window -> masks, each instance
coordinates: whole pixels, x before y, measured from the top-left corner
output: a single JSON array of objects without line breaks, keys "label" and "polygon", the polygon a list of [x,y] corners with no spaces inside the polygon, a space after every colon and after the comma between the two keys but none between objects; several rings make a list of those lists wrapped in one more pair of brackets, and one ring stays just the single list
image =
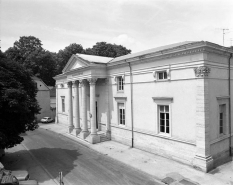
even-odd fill
[{"label": "window", "polygon": [[118,115],[119,125],[125,125],[125,107],[124,103],[118,103]]},{"label": "window", "polygon": [[123,91],[124,89],[124,80],[122,76],[118,76],[120,77],[117,77],[117,90],[119,91]]},{"label": "window", "polygon": [[159,132],[162,133],[169,134],[170,132],[170,120],[169,109],[169,105],[160,105],[158,106],[159,116]]},{"label": "window", "polygon": [[62,103],[62,112],[65,112],[65,97],[61,97]]},{"label": "window", "polygon": [[226,105],[224,104],[220,105],[219,106],[219,132],[220,136],[221,134],[225,134],[225,130],[226,118]]},{"label": "window", "polygon": [[158,72],[157,76],[158,80],[163,80],[167,79],[167,72],[165,71],[161,71],[163,72]]}]

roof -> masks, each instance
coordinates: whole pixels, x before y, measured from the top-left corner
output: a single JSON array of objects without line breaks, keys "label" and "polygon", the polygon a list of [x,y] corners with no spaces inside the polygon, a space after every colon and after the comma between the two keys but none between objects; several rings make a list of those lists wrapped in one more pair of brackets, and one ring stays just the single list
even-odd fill
[{"label": "roof", "polygon": [[153,53],[165,50],[177,47],[189,44],[193,44],[198,42],[200,41],[184,41],[186,42],[181,42],[172,44],[159,47],[154,48],[147,50],[135,53],[122,56],[116,58],[109,62],[114,62],[127,59],[136,57],[141,56],[147,54]]},{"label": "roof", "polygon": [[77,54],[75,55],[85,60],[90,62],[103,63],[107,63],[111,61],[112,59],[113,61],[113,58],[100,56],[90,55],[81,54]]}]

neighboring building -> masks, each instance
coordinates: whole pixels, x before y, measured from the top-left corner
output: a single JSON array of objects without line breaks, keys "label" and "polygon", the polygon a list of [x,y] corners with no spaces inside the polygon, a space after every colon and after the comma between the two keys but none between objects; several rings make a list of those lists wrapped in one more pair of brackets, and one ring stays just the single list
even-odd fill
[{"label": "neighboring building", "polygon": [[56,87],[50,86],[49,86],[50,92],[50,104],[51,116],[54,120],[56,113]]},{"label": "neighboring building", "polygon": [[47,116],[51,116],[50,103],[50,90],[46,84],[40,79],[37,77],[33,76],[32,79],[36,82],[38,90],[36,98],[38,102],[41,109],[39,114],[36,116],[38,121],[42,119],[43,117]]},{"label": "neighboring building", "polygon": [[[207,171],[231,159],[232,127],[231,114],[232,94],[228,85],[232,86],[232,67],[227,66],[233,61],[232,56],[233,50],[229,48],[220,46],[209,42],[201,41],[199,42],[184,42],[156,48],[141,52],[114,58],[103,57],[79,54],[72,56],[65,67],[62,74],[55,76],[57,90],[56,95],[56,118],[58,123],[66,125],[70,133],[91,143],[99,143],[101,138],[98,131],[104,131],[107,137],[130,146],[182,162],[204,171]],[[231,83],[229,83],[229,72],[231,72]]]}]

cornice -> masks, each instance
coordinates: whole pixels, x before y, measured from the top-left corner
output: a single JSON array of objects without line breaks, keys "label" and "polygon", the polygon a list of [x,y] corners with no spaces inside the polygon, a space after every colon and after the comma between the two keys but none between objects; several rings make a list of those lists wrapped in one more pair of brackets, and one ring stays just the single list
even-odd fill
[{"label": "cornice", "polygon": [[198,42],[192,45],[185,45],[170,49],[168,49],[152,53],[150,53],[139,56],[110,63],[107,64],[107,68],[109,68],[113,66],[117,66],[123,64],[121,63],[133,62],[131,63],[137,62],[141,62],[142,60],[146,62],[147,59],[151,59],[152,58],[155,60],[160,60],[164,59],[173,58],[190,55],[198,53],[213,53],[221,55],[229,56],[231,52],[232,54],[233,52],[233,50],[229,48],[220,46],[219,45],[208,42],[200,41],[202,42]]}]

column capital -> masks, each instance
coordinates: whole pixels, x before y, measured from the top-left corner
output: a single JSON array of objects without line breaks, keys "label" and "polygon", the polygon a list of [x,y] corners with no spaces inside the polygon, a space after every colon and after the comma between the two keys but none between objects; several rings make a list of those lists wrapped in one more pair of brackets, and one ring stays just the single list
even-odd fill
[{"label": "column capital", "polygon": [[90,79],[86,79],[89,81],[90,85],[95,85],[98,78],[88,78]]},{"label": "column capital", "polygon": [[79,79],[79,83],[80,87],[87,86],[87,83],[86,79],[81,79],[80,81]]},{"label": "column capital", "polygon": [[72,81],[73,86],[77,88],[79,87],[79,80],[74,80],[76,81]]},{"label": "column capital", "polygon": [[70,82],[67,82],[67,85],[69,88],[72,87],[72,81],[68,81]]}]

